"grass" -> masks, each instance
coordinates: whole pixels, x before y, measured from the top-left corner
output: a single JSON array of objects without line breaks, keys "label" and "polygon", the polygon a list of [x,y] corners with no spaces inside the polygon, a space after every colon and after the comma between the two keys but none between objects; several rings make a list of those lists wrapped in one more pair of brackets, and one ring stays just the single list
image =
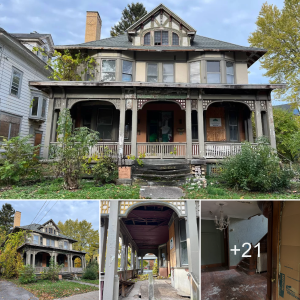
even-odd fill
[{"label": "grass", "polygon": [[207,188],[197,188],[189,183],[183,187],[185,194],[184,198],[187,199],[300,199],[300,183],[292,183],[289,189],[280,191],[267,193],[268,192],[250,192],[241,190],[237,190],[226,188],[219,183],[216,178],[208,178],[207,181]]},{"label": "grass", "polygon": [[53,282],[46,280],[39,280],[35,283],[26,284],[22,284],[16,279],[12,279],[8,280],[15,284],[19,287],[21,287],[25,289],[33,294],[41,300],[45,300],[54,299],[71,296],[73,295],[85,293],[98,290],[98,288],[93,286],[86,285],[73,282],[69,282],[64,280]]},{"label": "grass", "polygon": [[8,187],[4,187],[0,188],[0,199],[139,199],[139,186],[125,186],[112,184],[108,184],[101,186],[95,186],[94,182],[90,180],[82,180],[81,189],[75,190],[67,190],[63,189],[62,184],[63,184],[62,179],[55,179],[51,180],[50,179],[30,185],[16,185]]},{"label": "grass", "polygon": [[80,281],[93,284],[99,285],[100,283],[99,279],[93,280],[85,279],[81,279]]}]

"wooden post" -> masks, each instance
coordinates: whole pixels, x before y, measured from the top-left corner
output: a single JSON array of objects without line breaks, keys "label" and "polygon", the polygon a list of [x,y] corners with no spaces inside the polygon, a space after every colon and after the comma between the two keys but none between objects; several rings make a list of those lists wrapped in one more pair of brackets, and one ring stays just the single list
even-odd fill
[{"label": "wooden post", "polygon": [[133,156],[137,156],[137,131],[138,115],[137,104],[138,100],[134,99],[132,101],[132,124],[131,141],[131,153]]},{"label": "wooden post", "polygon": [[204,134],[205,136],[204,129],[204,125],[203,110],[203,106],[202,99],[198,99],[198,134],[199,152],[199,158],[203,158],[205,155],[205,149]]},{"label": "wooden post", "polygon": [[186,102],[186,142],[187,146],[186,151],[186,158],[191,159],[192,157],[192,127],[191,112],[192,114],[191,105],[191,101],[193,100],[187,99]]}]

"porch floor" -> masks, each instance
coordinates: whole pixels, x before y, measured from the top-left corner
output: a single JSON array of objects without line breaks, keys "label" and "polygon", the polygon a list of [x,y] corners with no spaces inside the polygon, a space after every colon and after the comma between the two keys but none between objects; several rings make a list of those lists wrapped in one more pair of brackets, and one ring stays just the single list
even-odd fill
[{"label": "porch floor", "polygon": [[202,270],[201,279],[201,300],[225,300],[229,299],[240,300],[265,300],[267,292],[267,281],[265,273],[261,274],[249,275],[235,269],[229,270],[224,270],[223,267],[220,271],[215,269],[211,271],[207,270]]}]

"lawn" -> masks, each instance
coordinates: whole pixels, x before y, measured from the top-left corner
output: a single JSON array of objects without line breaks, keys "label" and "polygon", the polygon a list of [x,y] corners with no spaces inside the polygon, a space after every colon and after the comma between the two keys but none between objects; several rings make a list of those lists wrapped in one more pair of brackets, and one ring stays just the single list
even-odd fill
[{"label": "lawn", "polygon": [[100,283],[99,279],[93,280],[83,279],[79,280],[87,283],[89,283],[99,285]]},{"label": "lawn", "polygon": [[50,179],[31,185],[18,185],[7,187],[0,187],[0,199],[139,199],[139,186],[125,186],[112,184],[108,184],[101,186],[95,186],[94,182],[90,180],[82,180],[81,189],[75,190],[64,190],[62,186],[62,179],[57,179],[49,180]]},{"label": "lawn", "polygon": [[98,290],[98,288],[93,286],[86,285],[73,282],[69,282],[64,280],[58,281],[53,283],[53,282],[46,280],[39,280],[35,283],[25,284],[20,284],[17,279],[9,280],[18,286],[25,289],[33,294],[41,300],[45,300],[54,299],[71,296],[73,295],[85,293]]}]

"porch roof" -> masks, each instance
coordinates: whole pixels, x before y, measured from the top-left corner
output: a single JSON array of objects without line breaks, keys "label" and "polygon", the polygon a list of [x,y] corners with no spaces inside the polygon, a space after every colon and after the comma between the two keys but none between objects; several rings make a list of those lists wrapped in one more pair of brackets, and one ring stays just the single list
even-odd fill
[{"label": "porch roof", "polygon": [[139,82],[120,82],[116,81],[112,82],[92,81],[30,81],[30,86],[33,86],[42,90],[46,88],[57,87],[139,87],[168,88],[175,88],[206,89],[215,89],[238,90],[246,89],[253,90],[267,90],[282,89],[286,88],[286,84],[222,84],[200,83],[161,83]]},{"label": "porch roof", "polygon": [[66,249],[54,247],[43,245],[39,245],[27,243],[23,243],[18,249],[19,250],[25,247],[27,247],[49,251],[62,252],[71,252],[75,254],[83,254],[83,255],[87,253],[88,252],[74,250],[68,249]]}]

